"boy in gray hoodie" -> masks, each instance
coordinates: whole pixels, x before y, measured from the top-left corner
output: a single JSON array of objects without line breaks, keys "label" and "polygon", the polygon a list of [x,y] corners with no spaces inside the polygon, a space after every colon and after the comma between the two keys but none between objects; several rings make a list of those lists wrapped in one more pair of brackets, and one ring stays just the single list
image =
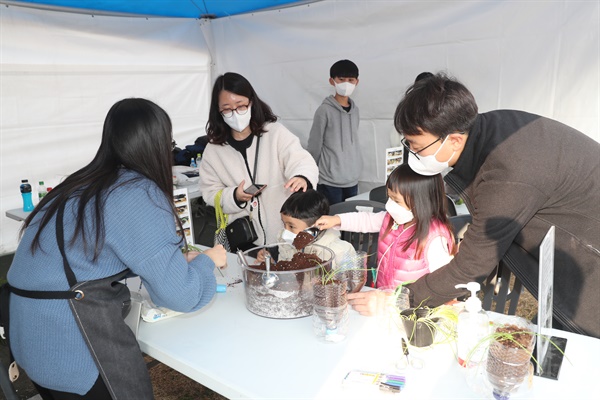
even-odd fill
[{"label": "boy in gray hoodie", "polygon": [[330,76],[329,83],[335,87],[335,94],[326,97],[315,113],[312,127],[310,132],[307,149],[314,158],[319,168],[319,183],[316,190],[326,196],[330,204],[338,203],[358,194],[358,181],[362,167],[362,157],[358,138],[359,110],[354,101],[349,97],[358,83],[358,67],[351,60],[340,60],[332,65],[330,69]]}]

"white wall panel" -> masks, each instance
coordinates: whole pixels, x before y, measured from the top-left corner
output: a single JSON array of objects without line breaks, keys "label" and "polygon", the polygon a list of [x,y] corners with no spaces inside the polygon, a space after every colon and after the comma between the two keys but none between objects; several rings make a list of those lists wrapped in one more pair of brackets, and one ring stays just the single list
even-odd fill
[{"label": "white wall panel", "polygon": [[60,176],[69,174],[90,162],[100,142],[104,118],[110,107],[118,100],[129,97],[148,98],[163,107],[169,114],[173,122],[175,139],[181,144],[190,144],[199,136],[203,135],[208,111],[210,85],[210,59],[198,20],[186,19],[159,19],[104,17],[1,6],[0,11],[1,90],[0,97],[0,201],[0,254],[16,249],[19,223],[5,217],[5,210],[22,207],[19,189],[20,179],[29,179],[35,189],[40,179],[50,186],[57,185]]},{"label": "white wall panel", "polygon": [[327,0],[290,8],[214,20],[209,23],[211,46],[214,50],[215,73],[237,71],[249,79],[261,97],[270,104],[286,125],[306,144],[314,112],[325,96],[334,92],[327,82],[330,65],[345,57],[356,62],[360,70],[360,83],[353,96],[361,111],[360,133],[365,146],[365,169],[362,177],[363,187],[384,182],[383,152],[393,139],[393,112],[405,90],[421,71],[445,71],[461,80],[473,93],[482,112],[503,108],[524,110],[559,120],[600,141],[600,76],[599,3],[595,1],[490,1],[429,1]]}]

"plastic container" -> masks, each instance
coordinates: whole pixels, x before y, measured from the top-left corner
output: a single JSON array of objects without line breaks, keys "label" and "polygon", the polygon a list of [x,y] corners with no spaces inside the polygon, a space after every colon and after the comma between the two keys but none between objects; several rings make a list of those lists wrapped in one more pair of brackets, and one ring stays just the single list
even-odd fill
[{"label": "plastic container", "polygon": [[193,158],[191,158],[190,167],[195,168],[197,167],[196,160]]},{"label": "plastic container", "polygon": [[28,212],[33,210],[34,206],[32,200],[32,188],[27,179],[25,179],[21,181],[20,190],[22,196],[23,202],[23,211]]},{"label": "plastic container", "polygon": [[488,336],[490,327],[488,314],[482,308],[481,300],[477,297],[477,293],[480,289],[480,284],[476,282],[470,282],[467,284],[462,284],[456,285],[456,288],[465,288],[471,292],[471,296],[465,301],[465,308],[458,314],[457,333],[457,352],[459,364],[463,367],[471,367],[479,365],[484,359],[486,347],[482,340]]},{"label": "plastic container", "polygon": [[348,305],[346,304],[336,307],[329,307],[321,306],[314,304],[313,323],[313,331],[317,337],[323,341],[330,343],[336,343],[345,339],[348,332]]},{"label": "plastic container", "polygon": [[[248,250],[243,253],[250,267],[241,266],[245,292],[246,307],[251,312],[260,316],[278,319],[290,319],[310,316],[313,311],[313,281],[317,275],[317,270],[322,267],[329,268],[335,255],[330,249],[319,245],[310,245],[300,252],[288,243],[277,243],[270,245],[256,247]],[[281,262],[291,261],[296,253],[314,254],[320,258],[323,263],[296,270],[277,270]],[[258,251],[267,250],[272,256],[272,267],[270,273],[276,275],[277,279],[274,285],[268,289],[263,283],[264,268],[253,261]]]},{"label": "plastic container", "polygon": [[437,330],[436,324],[437,320],[435,319],[429,319],[427,316],[430,310],[423,308],[411,308],[401,311],[402,322],[407,339],[408,338],[410,345],[417,347],[426,347],[432,345],[436,336]]},{"label": "plastic container", "polygon": [[531,332],[526,343],[517,344],[508,342],[504,343],[494,340],[490,343],[486,365],[487,376],[492,388],[492,397],[498,400],[508,400],[512,394],[518,390],[528,376],[531,377],[533,373],[533,365],[531,362],[531,357],[535,343],[535,337],[532,324],[528,321],[522,318],[513,316],[505,325],[516,327],[518,332]]},{"label": "plastic container", "polygon": [[38,186],[38,199],[41,200],[42,200],[42,198],[46,196],[47,192],[47,189],[45,185],[44,181],[39,181]]},{"label": "plastic container", "polygon": [[350,258],[345,257],[340,261],[337,262],[336,279],[341,280],[345,280],[347,284],[347,293],[355,293],[361,290],[366,282],[367,278],[367,260],[368,254],[364,251],[356,251],[355,255]]}]

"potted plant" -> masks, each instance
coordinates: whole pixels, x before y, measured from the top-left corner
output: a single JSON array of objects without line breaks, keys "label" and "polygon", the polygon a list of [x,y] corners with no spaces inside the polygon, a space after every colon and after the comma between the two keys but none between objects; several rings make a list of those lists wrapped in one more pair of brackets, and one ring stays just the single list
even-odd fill
[{"label": "potted plant", "polygon": [[[489,383],[486,390],[491,386],[493,398],[500,400],[508,400],[513,393],[520,387],[527,377],[531,377],[533,373],[533,366],[532,361],[539,365],[537,360],[533,355],[533,351],[538,334],[534,330],[533,325],[525,319],[517,316],[505,316],[491,326],[491,333],[480,341],[468,354],[466,366],[474,370],[468,374],[468,379],[472,380],[480,375],[479,367],[485,367],[485,383]],[[471,359],[476,353],[481,351],[481,346],[487,346],[487,358],[471,365]],[[556,344],[549,339],[550,343],[564,355],[564,351]],[[478,385],[473,382],[469,382],[469,386],[477,390]]]},{"label": "potted plant", "polygon": [[348,318],[347,295],[347,281],[343,279],[338,279],[338,271],[330,267],[320,266],[318,275],[313,282],[313,296],[314,300],[313,307],[314,314],[313,323],[313,329],[316,335],[327,342],[338,342],[344,339],[347,332]]},{"label": "potted plant", "polygon": [[411,345],[417,347],[424,347],[429,346],[435,343],[443,343],[449,340],[454,340],[456,335],[456,325],[458,318],[458,313],[454,307],[446,305],[442,305],[438,307],[431,308],[420,304],[419,306],[399,311],[400,317],[407,337]]},{"label": "potted plant", "polygon": [[530,362],[535,341],[535,336],[533,331],[529,328],[507,323],[497,327],[491,336],[486,367],[488,378],[493,388],[493,397],[499,400],[508,400],[512,392],[522,383],[526,376],[533,372],[531,362]]}]

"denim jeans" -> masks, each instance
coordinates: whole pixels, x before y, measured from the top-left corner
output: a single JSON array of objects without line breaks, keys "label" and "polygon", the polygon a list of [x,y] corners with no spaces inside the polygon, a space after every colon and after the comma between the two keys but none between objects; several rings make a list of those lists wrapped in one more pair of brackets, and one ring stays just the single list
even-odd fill
[{"label": "denim jeans", "polygon": [[330,205],[342,202],[349,198],[358,195],[358,185],[352,186],[353,187],[340,188],[322,184],[317,184],[317,191],[325,196],[329,200]]}]

